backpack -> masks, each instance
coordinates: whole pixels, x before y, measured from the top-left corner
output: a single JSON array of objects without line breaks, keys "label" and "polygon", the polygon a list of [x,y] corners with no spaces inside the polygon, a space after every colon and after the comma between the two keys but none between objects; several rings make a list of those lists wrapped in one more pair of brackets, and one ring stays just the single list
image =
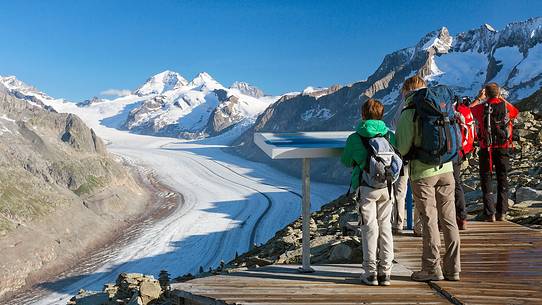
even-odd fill
[{"label": "backpack", "polygon": [[454,95],[452,91],[447,87],[443,85],[439,85],[431,88],[423,88],[413,93],[410,105],[406,107],[403,111],[407,109],[415,109],[414,122],[418,124],[418,134],[421,138],[421,145],[418,146],[414,145],[406,157],[409,159],[416,159],[426,164],[442,166],[445,163],[454,160],[458,155],[461,146],[460,142],[461,136],[459,125],[457,122],[453,105]]},{"label": "backpack", "polygon": [[505,102],[501,101],[500,103],[493,104],[489,103],[485,103],[484,108],[484,123],[485,131],[482,136],[484,141],[488,147],[506,145],[510,140],[511,131],[510,126],[510,119],[507,107]]},{"label": "backpack", "polygon": [[387,187],[390,195],[392,190],[392,184],[398,180],[402,166],[402,161],[400,155],[390,143],[388,139],[388,133],[384,136],[380,135],[370,138],[365,138],[357,133],[367,152],[367,158],[365,166],[360,174],[360,186],[362,181],[370,187],[378,189]]},{"label": "backpack", "polygon": [[458,100],[455,107],[456,115],[456,119],[459,125],[461,136],[460,157],[464,158],[470,154],[474,149],[474,141],[476,136],[474,119],[471,110],[469,106]]}]

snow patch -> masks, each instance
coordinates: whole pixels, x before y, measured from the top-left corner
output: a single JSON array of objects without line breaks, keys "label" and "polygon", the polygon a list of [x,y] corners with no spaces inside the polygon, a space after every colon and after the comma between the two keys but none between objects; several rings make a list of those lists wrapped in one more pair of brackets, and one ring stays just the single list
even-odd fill
[{"label": "snow patch", "polygon": [[522,60],[516,67],[518,73],[509,80],[509,86],[515,86],[527,82],[536,77],[542,74],[542,44],[537,44],[528,51],[527,57]]},{"label": "snow patch", "polygon": [[497,75],[491,80],[501,85],[505,85],[507,81],[510,77],[510,75],[515,66],[523,60],[523,54],[518,50],[520,49],[516,46],[512,47],[503,47],[496,49],[494,53],[494,57],[497,62],[497,64],[501,66],[501,68]]},{"label": "snow patch", "polygon": [[440,53],[447,53],[450,48],[452,44],[453,39],[450,39],[450,41],[446,41],[442,40],[436,34],[436,36],[432,38],[427,42],[422,47],[423,50],[427,50],[431,48],[433,48],[439,52]]},{"label": "snow patch", "polygon": [[486,76],[486,71],[488,64],[488,60],[486,55],[475,52],[453,52],[434,57],[434,63],[435,67],[432,67],[437,74],[428,76],[426,79],[450,86],[457,90],[458,93],[465,94],[474,95],[484,83]]},{"label": "snow patch", "polygon": [[310,121],[308,120],[314,119],[327,120],[334,116],[334,114],[332,114],[331,110],[327,108],[322,108],[318,107],[318,108],[305,111],[301,116],[301,119],[305,121]]}]

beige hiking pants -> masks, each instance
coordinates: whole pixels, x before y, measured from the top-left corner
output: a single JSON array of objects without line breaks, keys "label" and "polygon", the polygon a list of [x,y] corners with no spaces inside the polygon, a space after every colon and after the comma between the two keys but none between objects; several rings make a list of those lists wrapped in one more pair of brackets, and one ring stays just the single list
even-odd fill
[{"label": "beige hiking pants", "polygon": [[460,273],[460,241],[455,212],[455,202],[454,198],[455,190],[455,181],[452,172],[431,177],[423,178],[412,182],[413,194],[416,207],[420,212],[423,228],[423,239],[422,270],[429,271],[434,271],[440,268],[441,257],[439,253],[441,242],[438,224],[440,222],[445,244],[445,252],[443,260],[444,272],[446,274]]},{"label": "beige hiking pants", "polygon": [[359,187],[359,197],[357,201],[360,218],[362,238],[363,264],[366,273],[383,275],[391,274],[394,256],[393,251],[393,239],[391,225],[392,201],[388,193],[388,188],[376,189],[364,186]]}]

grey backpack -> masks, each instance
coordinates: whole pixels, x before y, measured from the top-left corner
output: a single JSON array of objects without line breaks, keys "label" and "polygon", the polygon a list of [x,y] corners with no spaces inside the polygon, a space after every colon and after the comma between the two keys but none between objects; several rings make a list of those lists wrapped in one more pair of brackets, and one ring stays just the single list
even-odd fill
[{"label": "grey backpack", "polygon": [[367,152],[367,158],[365,167],[360,176],[360,180],[370,187],[379,189],[387,187],[391,196],[392,184],[398,180],[402,166],[402,160],[399,154],[396,150],[390,143],[388,139],[389,135],[387,134],[384,136],[378,135],[372,138],[365,138],[358,134]]}]

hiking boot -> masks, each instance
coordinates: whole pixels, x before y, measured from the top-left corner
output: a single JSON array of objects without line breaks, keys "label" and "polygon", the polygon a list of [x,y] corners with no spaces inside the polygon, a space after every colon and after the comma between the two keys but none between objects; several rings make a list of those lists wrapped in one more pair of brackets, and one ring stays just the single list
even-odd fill
[{"label": "hiking boot", "polygon": [[391,285],[391,276],[388,274],[378,275],[378,284],[381,286],[387,286]]},{"label": "hiking boot", "polygon": [[444,279],[444,277],[441,270],[439,268],[438,270],[428,271],[424,270],[418,271],[412,273],[411,278],[414,281],[422,282],[433,281],[439,281]]},{"label": "hiking boot", "polygon": [[369,274],[365,273],[360,276],[361,282],[367,285],[372,286],[378,286],[379,283],[377,279],[377,275],[375,274]]},{"label": "hiking boot", "polygon": [[486,222],[495,222],[496,220],[495,215],[486,215],[485,219],[483,220]]},{"label": "hiking boot", "polygon": [[444,277],[447,281],[460,281],[460,274],[458,273],[452,273],[450,274],[445,274]]},{"label": "hiking boot", "polygon": [[496,221],[505,221],[506,219],[506,214],[501,214],[497,213],[496,216]]},{"label": "hiking boot", "polygon": [[457,218],[457,223],[459,231],[460,230],[466,230],[467,228],[467,221],[465,219],[461,219]]}]

